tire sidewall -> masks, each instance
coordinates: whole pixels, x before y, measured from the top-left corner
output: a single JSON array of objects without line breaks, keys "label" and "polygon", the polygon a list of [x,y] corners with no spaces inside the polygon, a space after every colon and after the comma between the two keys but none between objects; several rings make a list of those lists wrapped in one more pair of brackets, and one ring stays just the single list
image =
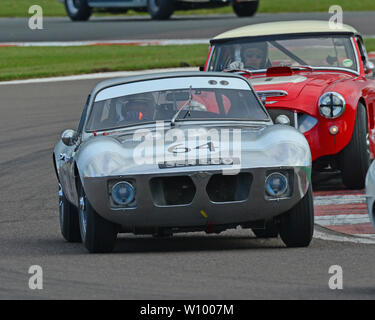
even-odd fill
[{"label": "tire sidewall", "polygon": [[232,6],[234,11],[238,17],[247,17],[254,16],[256,13],[258,9],[259,5],[259,1],[254,1],[250,2],[238,2],[240,3],[235,2],[234,1]]},{"label": "tire sidewall", "polygon": [[287,212],[282,215],[281,218],[279,228],[280,236],[284,243],[289,247],[305,247],[309,245],[311,241],[313,236],[314,226],[314,217],[313,194],[311,185],[310,185],[304,197],[291,209]]},{"label": "tire sidewall", "polygon": [[79,228],[78,213],[76,208],[69,202],[65,196],[61,186],[59,183],[59,215],[60,231],[66,241],[71,242],[80,242],[81,238]]},{"label": "tire sidewall", "polygon": [[[91,9],[88,5],[87,0],[65,0],[64,2],[67,14],[73,21],[84,21],[88,20],[91,15]],[[79,7],[78,8],[75,2],[76,1],[80,2],[79,3]]]},{"label": "tire sidewall", "polygon": [[147,3],[147,10],[151,16],[152,19],[161,20],[168,19],[172,14],[174,10],[174,1],[172,0],[148,0]]},{"label": "tire sidewall", "polygon": [[[370,164],[370,159],[369,146],[367,145],[368,125],[366,107],[361,103],[359,103],[357,109],[354,127],[351,139],[348,144],[340,153],[340,168],[342,172],[343,181],[346,186],[352,189],[359,189],[364,187],[365,183],[365,177]],[[355,167],[352,163],[356,163]]]}]

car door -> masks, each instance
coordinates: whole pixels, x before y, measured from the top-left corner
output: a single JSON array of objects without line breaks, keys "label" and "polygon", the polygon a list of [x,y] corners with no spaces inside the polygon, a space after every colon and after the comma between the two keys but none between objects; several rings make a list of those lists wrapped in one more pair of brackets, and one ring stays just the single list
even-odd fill
[{"label": "car door", "polygon": [[75,159],[75,155],[79,148],[84,125],[86,118],[89,100],[91,96],[88,96],[86,103],[84,107],[78,127],[77,132],[77,136],[79,137],[74,145],[68,146],[64,145],[64,148],[60,154],[59,157],[60,164],[63,175],[67,179],[63,183],[63,189],[65,194],[72,203],[78,203],[78,196],[76,186],[76,176],[74,168]]}]

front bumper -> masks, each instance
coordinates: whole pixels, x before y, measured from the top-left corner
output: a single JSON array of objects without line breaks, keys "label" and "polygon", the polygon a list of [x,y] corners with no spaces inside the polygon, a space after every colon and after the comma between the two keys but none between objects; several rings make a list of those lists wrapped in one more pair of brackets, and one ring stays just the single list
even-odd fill
[{"label": "front bumper", "polygon": [[[310,183],[311,167],[298,167],[294,168],[268,168],[242,169],[241,172],[247,172],[251,174],[252,178],[247,199],[239,201],[221,202],[212,202],[207,193],[207,185],[213,174],[221,174],[221,171],[212,171],[208,170],[193,172],[171,173],[124,176],[89,178],[84,178],[84,188],[89,201],[93,207],[103,218],[128,228],[147,227],[187,227],[204,226],[210,224],[220,225],[233,224],[242,224],[248,222],[270,219],[287,211],[296,205],[306,193]],[[150,186],[150,179],[157,177],[166,177],[168,176],[189,176],[195,185],[196,191],[192,201],[188,204],[180,205],[156,205]],[[288,198],[273,200],[267,200],[265,196],[265,178],[269,170],[279,170],[290,170],[292,177],[292,192]],[[111,204],[108,189],[110,181],[117,180],[121,181],[128,179],[135,181],[136,187],[136,208],[114,209]]]}]

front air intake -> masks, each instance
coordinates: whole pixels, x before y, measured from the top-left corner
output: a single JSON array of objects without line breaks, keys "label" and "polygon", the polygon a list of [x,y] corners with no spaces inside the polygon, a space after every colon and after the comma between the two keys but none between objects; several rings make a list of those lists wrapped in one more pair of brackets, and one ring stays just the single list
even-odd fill
[{"label": "front air intake", "polygon": [[153,199],[154,204],[159,206],[182,205],[191,203],[195,195],[196,191],[195,185],[190,177],[186,176],[175,176],[171,177],[158,177],[150,179],[150,187]]},{"label": "front air intake", "polygon": [[209,199],[213,202],[228,202],[243,201],[248,199],[251,184],[252,180],[252,174],[243,172],[236,175],[228,175],[216,174],[211,177],[207,185],[206,189]]}]

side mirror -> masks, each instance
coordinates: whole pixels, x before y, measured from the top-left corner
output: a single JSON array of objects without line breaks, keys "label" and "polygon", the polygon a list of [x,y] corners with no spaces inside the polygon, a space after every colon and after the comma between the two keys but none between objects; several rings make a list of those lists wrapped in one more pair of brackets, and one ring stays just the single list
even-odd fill
[{"label": "side mirror", "polygon": [[75,144],[77,141],[78,135],[76,131],[74,130],[68,129],[70,130],[66,130],[62,133],[61,138],[62,142],[67,146],[71,146]]},{"label": "side mirror", "polygon": [[374,63],[370,61],[367,61],[365,65],[365,72],[366,74],[370,74],[374,71],[375,67]]}]

